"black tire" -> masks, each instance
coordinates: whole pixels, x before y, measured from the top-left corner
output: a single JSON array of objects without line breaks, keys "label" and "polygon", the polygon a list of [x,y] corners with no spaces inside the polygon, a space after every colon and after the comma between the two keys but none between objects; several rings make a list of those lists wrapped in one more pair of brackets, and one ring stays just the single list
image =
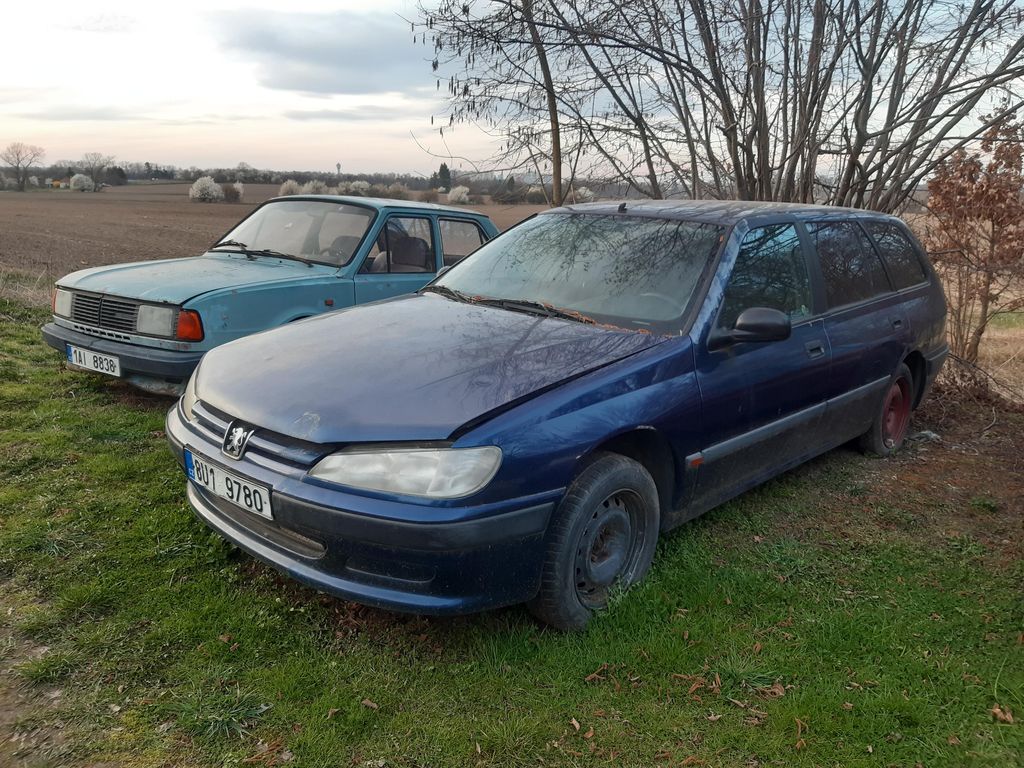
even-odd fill
[{"label": "black tire", "polygon": [[598,453],[572,483],[556,511],[550,525],[539,593],[528,604],[529,610],[541,621],[562,630],[583,630],[595,611],[606,607],[611,589],[618,587],[625,588],[640,581],[650,568],[658,537],[660,514],[657,488],[649,472],[636,461],[614,453]]},{"label": "black tire", "polygon": [[859,439],[859,444],[863,452],[881,457],[890,457],[900,450],[905,441],[913,408],[915,385],[912,373],[906,364],[900,363],[895,372],[881,399],[871,426]]}]

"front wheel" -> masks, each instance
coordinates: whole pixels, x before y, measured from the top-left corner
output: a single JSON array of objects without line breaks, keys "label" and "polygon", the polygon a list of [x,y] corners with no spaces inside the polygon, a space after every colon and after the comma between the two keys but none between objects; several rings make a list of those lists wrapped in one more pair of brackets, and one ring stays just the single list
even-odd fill
[{"label": "front wheel", "polygon": [[914,382],[911,370],[902,362],[898,367],[891,380],[870,428],[860,439],[860,447],[866,452],[885,457],[895,454],[904,444],[907,434],[913,405],[914,391]]},{"label": "front wheel", "polygon": [[649,472],[638,462],[618,454],[601,453],[582,471],[570,487],[555,513],[548,541],[539,593],[529,604],[530,611],[542,621],[563,630],[583,629],[594,611],[604,609],[613,589],[627,587],[641,580],[651,565],[657,540],[660,518],[657,488]]}]

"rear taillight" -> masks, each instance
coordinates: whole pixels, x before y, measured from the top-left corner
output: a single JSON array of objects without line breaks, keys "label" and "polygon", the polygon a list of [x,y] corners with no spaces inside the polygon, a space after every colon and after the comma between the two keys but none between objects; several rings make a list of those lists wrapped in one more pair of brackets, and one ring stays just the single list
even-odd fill
[{"label": "rear taillight", "polygon": [[185,341],[201,341],[204,336],[202,324],[200,316],[197,311],[184,309],[179,312],[177,321],[176,338]]}]

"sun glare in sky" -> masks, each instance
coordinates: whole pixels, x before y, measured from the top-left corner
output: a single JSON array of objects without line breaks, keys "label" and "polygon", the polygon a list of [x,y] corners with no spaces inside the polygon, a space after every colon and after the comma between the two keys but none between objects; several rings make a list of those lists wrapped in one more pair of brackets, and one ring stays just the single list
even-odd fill
[{"label": "sun glare in sky", "polygon": [[368,171],[429,172],[448,154],[484,159],[494,150],[488,137],[472,126],[460,126],[440,137],[430,122],[443,111],[444,82],[439,91],[431,67],[432,45],[414,41],[409,21],[416,18],[415,3],[408,0],[359,1],[226,2],[219,0],[148,3],[101,0],[97,2],[20,2],[5,9],[4,67],[0,68],[0,147],[17,140],[45,147],[48,161],[73,160],[90,151],[113,155],[120,160],[203,167],[231,167],[242,161],[259,168],[318,170]]}]

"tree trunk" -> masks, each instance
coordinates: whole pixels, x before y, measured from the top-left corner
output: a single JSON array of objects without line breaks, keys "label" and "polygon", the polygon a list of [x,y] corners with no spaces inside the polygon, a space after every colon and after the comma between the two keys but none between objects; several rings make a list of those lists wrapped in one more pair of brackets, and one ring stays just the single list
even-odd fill
[{"label": "tree trunk", "polygon": [[550,68],[544,45],[537,28],[533,13],[533,0],[523,0],[522,9],[538,59],[544,83],[551,131],[552,193],[552,204],[557,207],[563,204],[562,180],[561,176],[562,162],[560,127],[556,95]]}]

